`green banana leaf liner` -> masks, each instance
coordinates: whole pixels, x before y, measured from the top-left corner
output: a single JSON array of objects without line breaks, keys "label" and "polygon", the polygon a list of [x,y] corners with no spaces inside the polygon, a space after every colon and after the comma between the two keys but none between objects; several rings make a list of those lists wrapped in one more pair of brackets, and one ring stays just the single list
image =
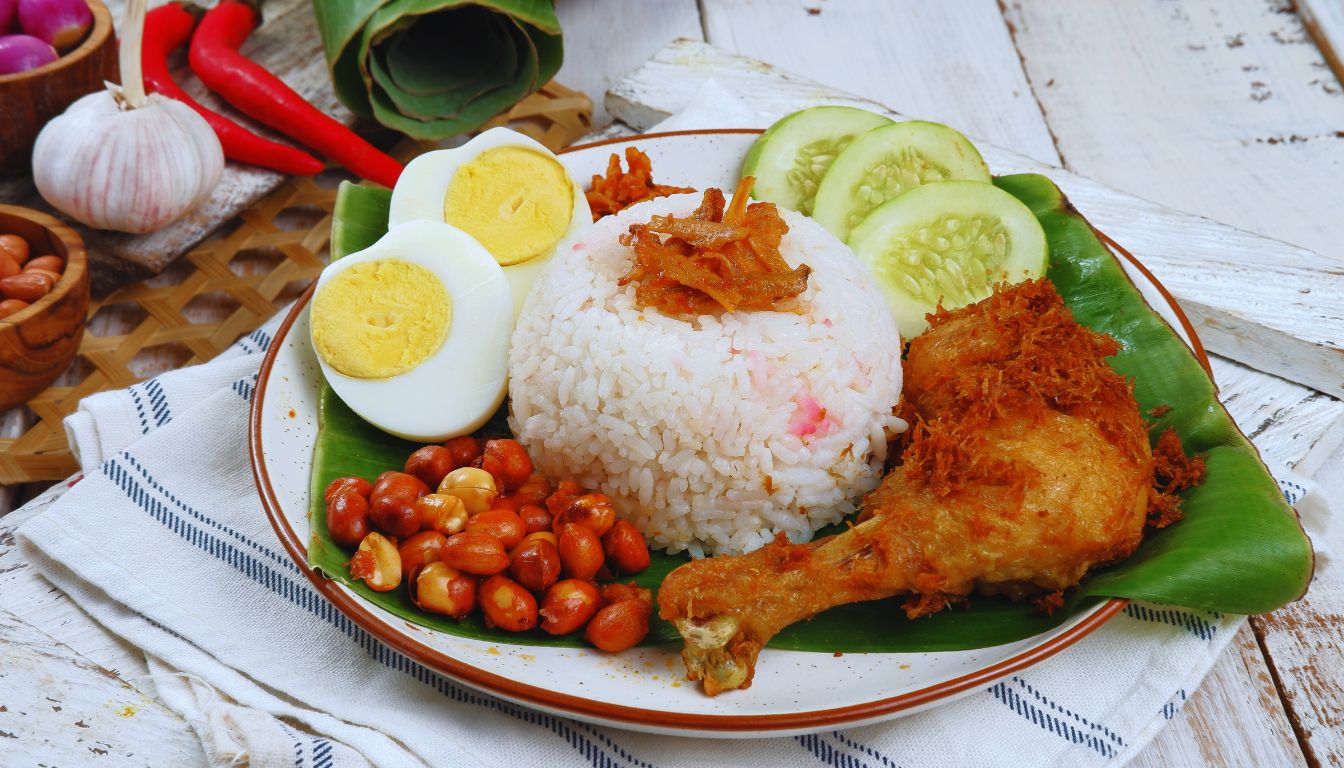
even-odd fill
[{"label": "green banana leaf liner", "polygon": [[[995,183],[1023,201],[1040,218],[1052,253],[1048,274],[1080,323],[1115,337],[1124,347],[1110,362],[1122,374],[1133,379],[1141,411],[1170,405],[1170,410],[1152,422],[1151,438],[1168,428],[1176,429],[1188,451],[1207,459],[1207,480],[1183,494],[1184,519],[1164,529],[1149,532],[1137,552],[1125,562],[1093,573],[1068,593],[1065,606],[1048,617],[1026,604],[999,598],[975,597],[966,605],[912,621],[903,617],[902,597],[838,607],[785,630],[770,643],[771,647],[822,652],[908,652],[969,649],[1016,641],[1051,629],[1086,607],[1113,596],[1236,614],[1265,613],[1302,596],[1313,571],[1313,552],[1294,512],[1252,447],[1217,400],[1214,385],[1191,351],[1145,302],[1116,259],[1047,177],[1026,174],[997,178]],[[382,607],[417,624],[458,635],[532,645],[579,646],[578,637],[552,638],[538,631],[510,634],[488,629],[475,616],[461,622],[418,611],[402,589],[380,594],[349,578],[345,564],[351,555],[332,542],[326,532],[323,490],[332,479],[349,474],[371,478],[390,468],[398,468],[418,445],[393,438],[360,420],[323,384],[312,480],[310,564]],[[347,183],[340,191],[334,214],[332,253],[335,259],[369,246],[385,232],[390,192]],[[686,557],[654,552],[652,566],[634,580],[653,589]],[[672,626],[657,619],[646,644],[680,641]],[[503,409],[480,434],[506,434]]]},{"label": "green banana leaf liner", "polygon": [[562,62],[562,35],[551,0],[312,0],[336,95],[351,111],[418,139],[442,139],[475,129],[535,91],[552,78]]}]

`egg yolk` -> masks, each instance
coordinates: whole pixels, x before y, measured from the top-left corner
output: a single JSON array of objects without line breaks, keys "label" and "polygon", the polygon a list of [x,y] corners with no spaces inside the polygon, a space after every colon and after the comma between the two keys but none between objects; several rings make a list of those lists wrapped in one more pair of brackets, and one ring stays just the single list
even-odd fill
[{"label": "egg yolk", "polygon": [[311,313],[312,337],[316,350],[331,367],[347,376],[363,379],[389,378],[406,372],[421,364],[443,344],[451,321],[451,299],[439,278],[425,267],[397,259],[386,259],[357,264],[337,274],[316,292]]},{"label": "egg yolk", "polygon": [[447,190],[444,211],[445,221],[471,234],[504,266],[520,263],[541,254],[556,244],[568,229],[573,209],[573,191],[565,168],[554,159],[532,150],[516,147],[500,147],[483,152],[457,170]]}]

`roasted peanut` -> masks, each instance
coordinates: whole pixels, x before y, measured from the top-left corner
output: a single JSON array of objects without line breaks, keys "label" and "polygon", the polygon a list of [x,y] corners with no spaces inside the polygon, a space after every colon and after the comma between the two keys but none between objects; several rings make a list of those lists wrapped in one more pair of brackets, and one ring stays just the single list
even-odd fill
[{"label": "roasted peanut", "polygon": [[496,456],[484,455],[471,465],[489,473],[494,480],[501,493],[505,492],[505,488],[503,467],[500,461]]},{"label": "roasted peanut", "polygon": [[433,562],[421,568],[411,587],[411,600],[423,610],[443,614],[460,619],[468,615],[474,609],[477,599],[478,584],[476,578],[456,570],[441,562]]},{"label": "roasted peanut", "polygon": [[12,299],[17,299],[31,303],[36,301],[46,295],[51,289],[53,282],[48,276],[42,273],[22,273],[0,279],[0,296]]},{"label": "roasted peanut", "polygon": [[510,511],[517,512],[519,506],[518,501],[511,496],[506,496],[502,495],[496,497],[491,504],[491,509],[502,509]]},{"label": "roasted peanut", "polygon": [[29,303],[18,299],[4,299],[0,301],[0,320],[15,314],[30,306]]},{"label": "roasted peanut", "polygon": [[482,455],[482,449],[478,440],[470,436],[461,436],[447,441],[443,446],[450,451],[453,461],[454,469],[469,466]]},{"label": "roasted peanut", "polygon": [[419,531],[421,527],[421,520],[414,503],[429,490],[418,478],[401,472],[385,472],[379,476],[371,491],[370,520],[377,529],[389,535],[405,538]]},{"label": "roasted peanut", "polygon": [[404,466],[404,472],[418,478],[429,488],[437,488],[445,476],[455,468],[451,452],[446,448],[440,445],[428,445],[414,451],[407,459]]},{"label": "roasted peanut", "polygon": [[370,501],[374,503],[379,497],[390,496],[412,501],[430,492],[430,488],[414,476],[406,473],[394,471],[387,471],[380,474],[374,483],[370,493]]},{"label": "roasted peanut", "polygon": [[331,500],[340,492],[350,490],[368,500],[371,494],[373,486],[365,479],[353,476],[335,478],[325,489],[324,496],[326,503],[330,504]]},{"label": "roasted peanut", "polygon": [[600,539],[589,529],[580,525],[569,524],[559,528],[558,539],[558,549],[564,573],[571,578],[593,579],[603,564],[604,559]]},{"label": "roasted peanut", "polygon": [[446,564],[454,569],[477,575],[487,576],[500,573],[509,567],[509,558],[498,539],[488,534],[464,531],[448,538],[440,552],[440,559]]},{"label": "roasted peanut", "polygon": [[398,548],[403,570],[403,577],[407,579],[412,578],[415,572],[431,563],[439,561],[439,556],[442,548],[447,539],[443,534],[433,531],[422,531],[405,539]]},{"label": "roasted peanut", "polygon": [[421,530],[421,519],[416,507],[416,501],[394,496],[381,496],[374,499],[369,509],[369,519],[375,528],[387,535],[402,538],[408,537]]},{"label": "roasted peanut", "polygon": [[544,592],[558,580],[561,570],[560,557],[556,545],[544,539],[535,539],[525,544],[520,544],[512,553],[509,573],[513,579],[531,591],[538,593]]},{"label": "roasted peanut", "polygon": [[469,517],[487,511],[498,494],[498,489],[494,479],[489,473],[478,468],[462,467],[454,470],[444,477],[438,488],[438,493],[456,496],[464,501]]},{"label": "roasted peanut", "polygon": [[567,579],[555,583],[544,595],[539,612],[541,619],[541,629],[552,635],[561,635],[570,633],[582,628],[597,611],[601,602],[597,590],[591,582],[575,579]]},{"label": "roasted peanut", "polygon": [[519,544],[527,533],[526,526],[515,512],[504,509],[491,509],[468,518],[465,530],[490,534],[498,539],[506,550],[511,549]]},{"label": "roasted peanut", "polygon": [[611,583],[603,585],[600,590],[603,604],[610,604],[630,599],[642,600],[652,606],[653,598],[651,589],[638,586],[633,582],[624,584],[618,583]]},{"label": "roasted peanut", "polygon": [[390,540],[378,533],[373,532],[366,535],[360,543],[357,551],[350,562],[350,572],[352,577],[362,580],[374,591],[385,592],[394,589],[402,582],[402,570],[400,556],[397,549]]},{"label": "roasted peanut", "polygon": [[552,531],[552,517],[544,507],[532,504],[525,504],[518,508],[517,513],[524,524],[529,534],[541,531]]},{"label": "roasted peanut", "polygon": [[61,257],[56,255],[47,255],[39,257],[33,258],[26,263],[22,265],[22,271],[34,271],[39,270],[49,272],[59,276],[63,271],[64,267],[64,263]]},{"label": "roasted peanut", "polygon": [[356,547],[370,531],[369,506],[367,499],[359,494],[347,489],[336,494],[328,499],[327,505],[326,522],[328,530],[334,541],[343,547]]},{"label": "roasted peanut", "polygon": [[0,238],[0,252],[10,257],[17,265],[21,266],[28,260],[30,251],[27,241],[21,236],[14,234],[2,234]]},{"label": "roasted peanut", "polygon": [[616,520],[615,508],[610,498],[602,493],[591,493],[575,498],[566,509],[555,517],[553,525],[557,529],[567,524],[577,524],[587,527],[600,537],[606,534],[612,527]]},{"label": "roasted peanut", "polygon": [[632,647],[642,641],[649,631],[652,606],[642,600],[628,599],[605,606],[596,613],[588,623],[584,636],[587,641],[601,650],[608,652],[619,652]]},{"label": "roasted peanut", "polygon": [[498,627],[508,631],[525,631],[536,626],[538,619],[538,609],[535,597],[522,586],[502,575],[496,575],[488,578],[481,584],[479,600],[487,627]]},{"label": "roasted peanut", "polygon": [[466,509],[461,499],[444,494],[433,493],[423,496],[414,503],[423,529],[436,531],[445,536],[451,536],[464,530],[468,517]]},{"label": "roasted peanut", "polygon": [[519,545],[519,547],[523,546],[532,541],[539,540],[545,540],[558,547],[558,538],[552,531],[540,531],[527,534]]},{"label": "roasted peanut", "polygon": [[520,500],[520,505],[532,504],[533,505],[544,506],[546,498],[551,494],[552,488],[548,480],[542,474],[534,474],[510,495]]},{"label": "roasted peanut", "polygon": [[533,464],[525,449],[520,443],[512,439],[498,439],[485,442],[483,453],[483,462],[487,460],[494,461],[498,473],[492,472],[500,482],[503,491],[510,492],[519,488],[530,479],[533,469]]},{"label": "roasted peanut", "polygon": [[544,501],[546,507],[553,517],[558,515],[570,506],[573,501],[584,493],[582,488],[575,482],[566,480],[559,483],[553,492]]},{"label": "roasted peanut", "polygon": [[622,519],[617,521],[602,539],[608,567],[615,572],[622,574],[634,574],[642,572],[650,566],[651,559],[647,543],[637,528],[630,522]]}]

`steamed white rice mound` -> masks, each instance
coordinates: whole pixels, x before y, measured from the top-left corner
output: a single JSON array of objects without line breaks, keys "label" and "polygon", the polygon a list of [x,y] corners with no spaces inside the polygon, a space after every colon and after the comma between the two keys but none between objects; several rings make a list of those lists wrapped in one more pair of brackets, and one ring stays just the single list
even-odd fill
[{"label": "steamed white rice mound", "polygon": [[845,245],[809,218],[783,210],[789,228],[780,250],[791,268],[805,262],[813,271],[800,302],[803,312],[744,311],[679,319],[635,305],[635,285],[617,285],[633,264],[633,250],[617,241],[632,223],[645,223],[655,214],[689,215],[702,195],[686,194],[644,202],[596,223],[575,242],[563,245],[532,288],[513,336],[509,362],[512,430],[542,473],[609,494],[621,515],[633,522],[656,548],[702,555],[753,551],[780,532],[799,543],[853,511],[857,498],[878,485],[888,436],[906,427],[892,412],[901,391],[901,346],[895,322],[869,272]]}]

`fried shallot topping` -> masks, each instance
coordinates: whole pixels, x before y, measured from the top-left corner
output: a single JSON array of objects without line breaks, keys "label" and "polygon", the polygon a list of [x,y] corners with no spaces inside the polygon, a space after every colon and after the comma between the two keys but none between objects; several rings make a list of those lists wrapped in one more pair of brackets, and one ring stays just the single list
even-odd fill
[{"label": "fried shallot topping", "polygon": [[1200,484],[1206,475],[1205,460],[1200,456],[1186,457],[1179,436],[1173,429],[1167,429],[1160,436],[1153,450],[1154,462],[1153,492],[1149,498],[1148,524],[1155,528],[1162,528],[1181,519],[1179,492]]},{"label": "fried shallot topping", "polygon": [[586,196],[594,221],[619,211],[636,203],[673,194],[694,192],[696,189],[655,184],[652,179],[650,157],[633,146],[626,148],[625,153],[628,170],[622,170],[619,155],[611,153],[605,177],[594,174]]},{"label": "fried shallot topping", "polygon": [[[1148,443],[1143,423],[1134,417],[1137,407],[1131,384],[1105,361],[1121,349],[1115,339],[1078,324],[1051,282],[1044,278],[1011,286],[995,285],[992,296],[976,305],[993,333],[980,332],[958,342],[965,364],[928,371],[923,387],[905,394],[917,396],[926,388],[940,392],[940,419],[927,421],[908,408],[901,413],[912,425],[902,439],[902,460],[911,478],[921,480],[936,496],[946,496],[969,485],[994,485],[1010,496],[1020,495],[1035,471],[1010,457],[984,450],[987,427],[1006,417],[1033,418],[1050,410],[1090,420],[1135,462],[1148,460],[1136,446]],[[950,312],[940,306],[927,316],[933,329],[950,325],[955,339],[966,321],[964,311]],[[946,338],[946,334],[914,338],[912,348],[933,343],[929,339]]]},{"label": "fried shallot topping", "polygon": [[700,206],[689,217],[655,216],[645,225],[632,225],[620,242],[635,249],[635,263],[618,284],[636,283],[636,302],[640,308],[654,307],[671,316],[709,313],[721,308],[728,311],[781,309],[779,302],[799,296],[806,288],[811,269],[805,264],[791,270],[778,249],[788,227],[773,203],[747,203],[754,177],[744,177],[735,191],[732,204],[725,209],[725,197],[719,188],[706,189]]}]

